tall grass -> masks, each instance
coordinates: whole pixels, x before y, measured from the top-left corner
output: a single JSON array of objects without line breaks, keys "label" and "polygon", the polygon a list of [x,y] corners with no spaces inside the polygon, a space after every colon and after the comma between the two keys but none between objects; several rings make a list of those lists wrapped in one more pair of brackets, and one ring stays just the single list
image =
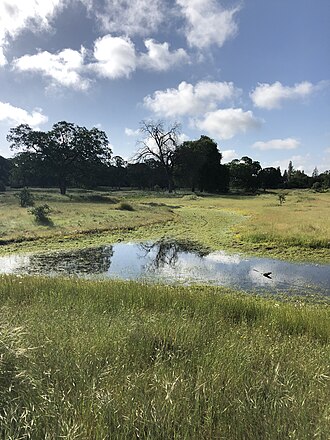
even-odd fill
[{"label": "tall grass", "polygon": [[330,334],[329,306],[301,302],[287,303],[241,295],[221,288],[152,286],[135,283],[23,278],[7,276],[0,279],[1,326],[0,343],[0,396],[3,403],[0,408],[0,438],[65,439],[270,439],[326,439],[330,431],[329,382]]}]

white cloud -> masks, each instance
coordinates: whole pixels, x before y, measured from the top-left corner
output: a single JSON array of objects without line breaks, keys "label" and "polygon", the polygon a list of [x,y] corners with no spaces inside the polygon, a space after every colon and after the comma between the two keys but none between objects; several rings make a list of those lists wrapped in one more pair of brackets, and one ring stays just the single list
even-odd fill
[{"label": "white cloud", "polygon": [[65,4],[65,0],[2,0],[0,3],[0,44],[6,44],[9,37],[15,38],[23,29],[27,27],[31,30],[35,32],[49,28],[51,19],[61,8]]},{"label": "white cloud", "polygon": [[79,90],[86,90],[89,85],[89,81],[83,78],[80,74],[83,68],[84,63],[85,49],[82,47],[80,51],[76,51],[71,49],[65,49],[57,54],[52,54],[46,51],[33,55],[25,55],[13,61],[13,68],[22,71],[38,72],[47,77],[51,78],[54,84],[59,84],[63,86],[70,87]]},{"label": "white cloud", "polygon": [[201,81],[194,85],[182,81],[177,88],[156,91],[153,96],[148,96],[144,98],[144,106],[161,116],[167,117],[171,117],[189,115],[197,115],[215,109],[218,103],[232,99],[239,94],[240,91],[234,87],[233,83],[221,82],[215,82]]},{"label": "white cloud", "polygon": [[[295,155],[285,159],[274,161],[270,166],[276,167],[280,167],[282,172],[289,167],[288,166],[288,165],[291,160],[295,170],[305,171],[307,174],[311,174],[314,168],[315,168],[315,164],[312,160],[311,156],[309,153],[305,155]],[[321,164],[320,168],[318,165],[317,167],[319,170],[323,168]]]},{"label": "white cloud", "polygon": [[182,11],[187,21],[186,32],[186,37],[189,45],[200,49],[208,47],[212,44],[216,44],[220,47],[230,38],[236,35],[238,27],[235,21],[235,15],[239,10],[239,6],[231,9],[226,9],[221,6],[214,0],[176,0]]},{"label": "white cloud", "polygon": [[139,135],[140,134],[140,130],[139,129],[135,130],[133,130],[129,128],[125,128],[125,134],[130,137],[134,137]]},{"label": "white cloud", "polygon": [[185,50],[181,48],[171,52],[169,48],[169,44],[167,42],[161,43],[156,42],[152,39],[148,39],[144,42],[148,52],[145,54],[141,54],[139,61],[141,67],[147,68],[159,71],[165,71],[175,65],[182,64],[188,62],[189,58]]},{"label": "white cloud", "polygon": [[222,157],[222,162],[225,163],[231,162],[234,159],[238,157],[238,156],[237,152],[233,149],[229,149],[231,150],[227,150],[221,151]]},{"label": "white cloud", "polygon": [[163,21],[165,17],[165,3],[161,0],[133,0],[129,1],[125,0],[105,0],[101,2],[98,0],[82,0],[86,5],[91,14],[97,18],[102,28],[105,32],[115,33],[119,33],[127,35],[147,35],[154,31],[157,31],[160,25]]},{"label": "white cloud", "polygon": [[317,85],[313,85],[312,83],[306,81],[296,84],[292,87],[284,86],[278,81],[272,84],[265,83],[259,85],[249,94],[255,106],[258,107],[268,109],[280,108],[283,102],[283,101],[297,99],[306,97],[310,95],[322,86],[322,82]]},{"label": "white cloud", "polygon": [[112,37],[111,35],[107,35],[96,40],[94,47],[94,56],[97,61],[98,62],[90,65],[99,75],[108,78],[113,79],[121,77],[128,77],[136,68],[136,56],[134,44],[132,42],[129,38],[119,37]]},{"label": "white cloud", "polygon": [[297,139],[291,138],[288,138],[284,139],[275,139],[267,141],[261,141],[255,142],[252,147],[263,151],[268,150],[289,150],[297,148],[300,144],[300,143]]},{"label": "white cloud", "polygon": [[244,111],[240,108],[228,108],[226,109],[221,109],[211,112],[206,113],[206,114],[202,120],[196,120],[195,124],[198,129],[204,130],[212,136],[222,139],[230,139],[240,132],[245,132],[250,129],[258,127],[260,125],[260,121],[254,117],[252,111]]},{"label": "white cloud", "polygon": [[38,109],[33,110],[31,113],[21,108],[13,106],[11,104],[0,101],[0,121],[5,123],[11,125],[27,124],[34,128],[38,127],[38,126],[47,122],[48,121],[48,117],[42,114],[42,110]]},{"label": "white cloud", "polygon": [[3,47],[0,46],[0,67],[2,67],[6,65],[7,64],[7,60],[4,53]]}]

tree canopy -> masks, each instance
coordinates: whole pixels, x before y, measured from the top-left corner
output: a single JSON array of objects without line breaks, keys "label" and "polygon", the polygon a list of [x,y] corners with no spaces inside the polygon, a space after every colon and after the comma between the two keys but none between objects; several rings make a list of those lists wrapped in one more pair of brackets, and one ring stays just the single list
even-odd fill
[{"label": "tree canopy", "polygon": [[109,162],[111,157],[111,151],[106,133],[96,128],[88,129],[66,121],[62,121],[53,125],[51,131],[45,132],[34,130],[27,124],[22,124],[14,128],[10,129],[7,139],[10,143],[10,149],[22,150],[17,155],[29,153],[29,159],[33,158],[48,172],[52,174],[57,181],[61,194],[65,194],[67,187],[69,177],[74,176],[77,181],[82,180],[88,176],[96,165]]},{"label": "tree canopy", "polygon": [[207,136],[202,135],[198,140],[185,142],[177,149],[175,158],[176,170],[179,177],[185,186],[190,186],[193,192],[197,186],[200,191],[226,191],[228,188],[228,174],[226,169],[221,164],[222,156],[218,149],[217,145],[212,139]]}]

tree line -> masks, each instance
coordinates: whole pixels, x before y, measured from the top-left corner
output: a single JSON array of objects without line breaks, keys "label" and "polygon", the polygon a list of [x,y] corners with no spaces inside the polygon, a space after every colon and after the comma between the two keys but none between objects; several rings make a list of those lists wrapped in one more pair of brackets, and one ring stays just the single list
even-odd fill
[{"label": "tree line", "polygon": [[26,123],[10,129],[7,139],[10,144],[10,148],[16,152],[13,158],[7,159],[0,156],[0,190],[5,190],[6,186],[15,187],[58,187],[61,194],[65,195],[68,187],[95,188],[99,187],[151,189],[165,189],[171,192],[176,188],[188,188],[194,191],[224,193],[230,190],[252,192],[262,189],[293,188],[312,188],[316,190],[330,188],[330,171],[319,174],[315,167],[312,176],[305,175],[304,171],[294,169],[292,161],[282,175],[280,168],[268,167],[262,168],[259,162],[247,156],[233,160],[226,164],[221,164],[222,156],[217,144],[210,138],[203,135],[197,140],[180,142],[180,127],[176,123],[168,127],[162,122],[142,121],[140,129],[142,139],[138,145],[138,150],[133,160],[128,162],[119,156],[113,156],[106,133],[98,128],[89,129],[62,120],[54,125],[49,132],[34,130]]}]

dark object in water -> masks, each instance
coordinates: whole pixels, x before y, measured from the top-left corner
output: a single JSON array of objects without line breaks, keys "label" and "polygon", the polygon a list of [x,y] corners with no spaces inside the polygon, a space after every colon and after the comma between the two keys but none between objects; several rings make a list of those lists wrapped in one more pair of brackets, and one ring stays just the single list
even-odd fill
[{"label": "dark object in water", "polygon": [[258,269],[252,269],[255,271],[261,274],[265,277],[269,279],[273,279],[272,278],[271,276],[272,272],[267,272],[263,273],[257,270]]}]

